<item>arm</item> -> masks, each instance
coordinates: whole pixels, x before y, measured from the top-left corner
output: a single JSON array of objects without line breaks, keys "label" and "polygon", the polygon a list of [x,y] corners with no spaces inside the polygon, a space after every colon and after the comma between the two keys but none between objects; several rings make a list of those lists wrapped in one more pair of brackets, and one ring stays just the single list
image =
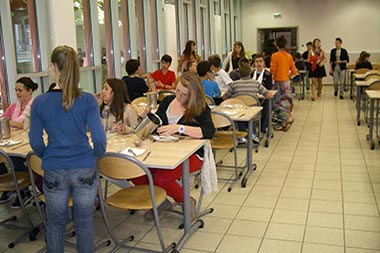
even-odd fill
[{"label": "arm", "polygon": [[271,57],[270,71],[272,75],[272,76],[276,76],[275,75],[277,71],[277,61],[276,56],[275,58],[273,54]]},{"label": "arm", "polygon": [[29,135],[29,139],[30,145],[39,158],[43,158],[44,152],[46,148],[46,146],[43,140],[43,133],[44,125],[43,120],[41,116],[38,111],[38,103],[39,102],[35,101],[31,108],[31,118]]},{"label": "arm", "polygon": [[182,54],[179,60],[178,65],[177,72],[181,72],[182,71],[182,67],[183,63],[185,60],[185,56]]},{"label": "arm", "polygon": [[227,56],[223,62],[222,67],[222,69],[225,69],[227,65],[230,61],[231,55],[232,57],[231,51]]},{"label": "arm", "polygon": [[232,97],[233,93],[233,85],[229,85],[227,91],[223,96],[223,100],[225,100],[231,97]]},{"label": "arm", "polygon": [[221,92],[217,84],[215,82],[214,85],[214,95],[215,93],[216,97],[220,97],[221,96]]},{"label": "arm", "polygon": [[326,55],[324,51],[324,50],[321,49],[322,55],[322,59],[320,63],[319,62],[319,66],[323,67],[322,66],[326,63]]},{"label": "arm", "polygon": [[87,126],[91,134],[92,142],[93,140],[94,153],[96,157],[100,157],[104,155],[106,151],[106,136],[103,127],[101,123],[99,109],[97,105],[96,100],[92,97],[91,96],[88,100],[88,105],[86,119]]},{"label": "arm", "polygon": [[290,68],[291,74],[289,75],[294,76],[298,73],[298,72],[295,66],[295,63],[293,61],[291,55],[290,58]]}]

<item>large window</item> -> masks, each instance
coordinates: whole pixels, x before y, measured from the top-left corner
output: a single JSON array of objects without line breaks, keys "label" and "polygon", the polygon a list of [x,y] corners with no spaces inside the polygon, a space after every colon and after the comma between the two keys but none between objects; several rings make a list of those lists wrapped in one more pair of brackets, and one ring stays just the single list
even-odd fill
[{"label": "large window", "polygon": [[7,90],[5,75],[5,58],[3,52],[3,35],[2,28],[1,15],[0,17],[0,97],[1,101],[0,106],[0,114],[2,114],[4,109],[6,109],[8,105]]},{"label": "large window", "polygon": [[37,26],[34,3],[34,0],[9,0],[11,9],[12,25],[14,38],[16,59],[17,67],[17,73],[19,74],[36,72],[40,72],[39,51],[37,36]]}]

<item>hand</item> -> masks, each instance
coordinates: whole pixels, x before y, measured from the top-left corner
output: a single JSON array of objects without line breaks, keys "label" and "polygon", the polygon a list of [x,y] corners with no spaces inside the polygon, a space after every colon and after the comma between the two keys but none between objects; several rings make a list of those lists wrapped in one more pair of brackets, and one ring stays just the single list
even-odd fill
[{"label": "hand", "polygon": [[134,108],[137,114],[140,118],[145,118],[147,115],[151,110],[152,109],[148,107],[144,107],[134,106]]},{"label": "hand", "polygon": [[164,135],[169,136],[167,135],[172,135],[178,132],[179,126],[176,124],[170,124],[172,125],[167,125],[159,127],[157,130],[157,131],[159,134],[160,135]]},{"label": "hand", "polygon": [[333,71],[331,69],[329,72],[330,77],[331,76],[333,76]]},{"label": "hand", "polygon": [[322,63],[321,61],[318,65],[321,67],[325,66],[324,65],[323,61]]},{"label": "hand", "polygon": [[338,60],[334,63],[339,64],[342,62],[339,60]]},{"label": "hand", "polygon": [[166,86],[160,81],[156,81],[156,84],[158,84],[158,86],[159,86],[163,88]]},{"label": "hand", "polygon": [[125,125],[121,123],[114,123],[112,126],[112,131],[115,131],[119,133],[124,133],[126,129]]}]

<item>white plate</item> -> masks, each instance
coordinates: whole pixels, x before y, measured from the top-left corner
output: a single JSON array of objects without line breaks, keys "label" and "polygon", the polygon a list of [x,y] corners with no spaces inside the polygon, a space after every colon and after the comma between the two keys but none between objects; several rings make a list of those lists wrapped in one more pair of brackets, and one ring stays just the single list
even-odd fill
[{"label": "white plate", "polygon": [[162,142],[175,142],[179,140],[177,137],[171,136],[164,136],[152,135],[152,137],[155,141]]},{"label": "white plate", "polygon": [[139,156],[145,153],[146,151],[146,149],[136,148],[128,147],[126,148],[119,153],[125,154],[131,156]]},{"label": "white plate", "polygon": [[0,146],[11,146],[16,145],[23,142],[21,141],[23,140],[2,140],[4,141],[0,141]]}]

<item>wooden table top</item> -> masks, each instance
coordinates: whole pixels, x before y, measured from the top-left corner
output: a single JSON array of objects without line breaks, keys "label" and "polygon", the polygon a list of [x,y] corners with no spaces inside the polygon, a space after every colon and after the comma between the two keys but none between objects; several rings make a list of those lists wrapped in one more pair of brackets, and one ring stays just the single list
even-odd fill
[{"label": "wooden table top", "polygon": [[369,98],[372,99],[380,99],[380,90],[366,90],[366,92]]},{"label": "wooden table top", "polygon": [[[120,152],[128,147],[135,148],[137,143],[142,146],[138,148],[147,149],[142,155],[135,157],[151,168],[173,169],[179,165],[196,151],[204,145],[207,140],[200,140],[188,138],[181,139],[176,142],[162,142],[154,141],[151,139],[147,139],[141,142],[135,135],[126,135],[114,133],[110,134],[107,134],[107,152]],[[22,141],[21,143],[10,146],[0,146],[2,150],[11,155],[21,156],[25,157],[28,152],[32,150],[29,144],[28,131],[21,130],[11,131],[11,136],[10,140],[17,141]],[[150,150],[150,155],[143,161],[146,155]]]},{"label": "wooden table top", "polygon": [[[226,114],[228,116],[233,120],[236,121],[240,121],[247,122],[251,120],[257,116],[263,108],[260,106],[254,106],[250,107],[246,106],[242,108],[238,113],[230,115]],[[223,113],[223,111],[220,106],[217,106],[212,108],[212,110],[214,110],[218,112]]]},{"label": "wooden table top", "polygon": [[360,80],[362,81],[355,81],[355,85],[358,86],[369,86],[370,84],[370,83],[364,80]]}]

